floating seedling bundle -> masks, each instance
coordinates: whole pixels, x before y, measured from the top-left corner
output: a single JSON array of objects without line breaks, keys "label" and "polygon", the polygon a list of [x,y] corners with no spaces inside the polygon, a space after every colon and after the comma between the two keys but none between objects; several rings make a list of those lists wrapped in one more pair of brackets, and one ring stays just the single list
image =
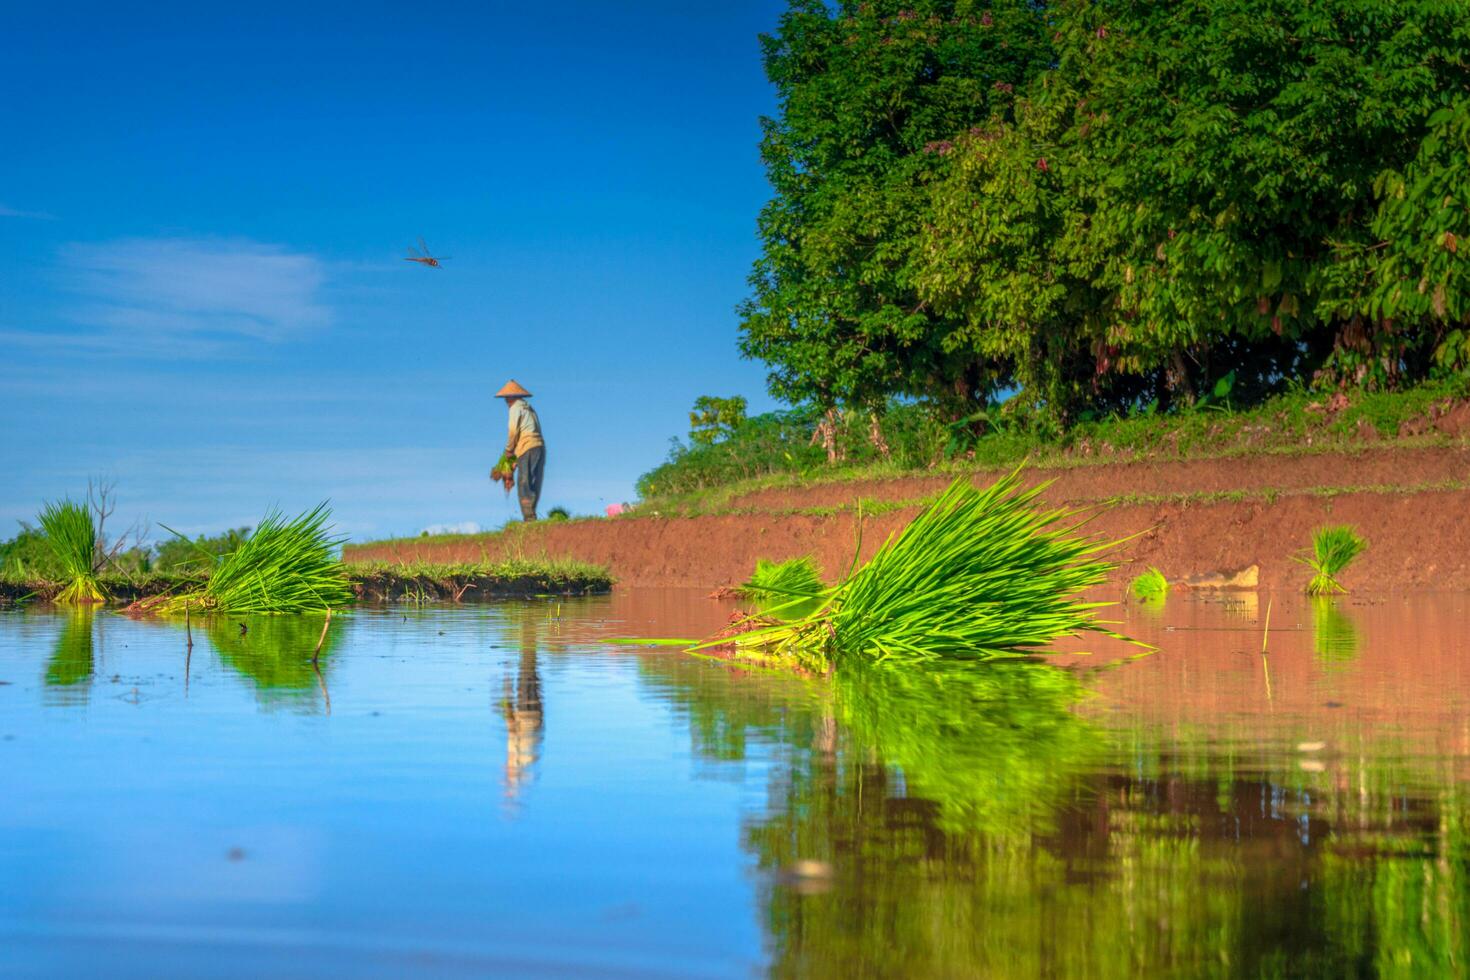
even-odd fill
[{"label": "floating seedling bundle", "polygon": [[333,536],[327,523],[331,514],[324,503],[288,521],[279,511],[271,511],[235,550],[217,558],[201,550],[201,561],[209,571],[204,586],[184,594],[170,597],[156,607],[161,612],[181,615],[186,608],[198,611],[216,610],[237,613],[298,613],[339,608],[352,602],[353,591],[336,553],[344,539]]},{"label": "floating seedling bundle", "polygon": [[760,626],[737,637],[740,646],[756,646],[808,666],[827,667],[846,657],[913,662],[940,660],[986,660],[1019,655],[1062,638],[1091,631],[1116,636],[1095,618],[1096,609],[1111,603],[1082,601],[1081,592],[1102,582],[1118,564],[1101,556],[1120,542],[1101,541],[1079,534],[1086,515],[1076,511],[1038,508],[1035,501],[1045,485],[1023,490],[1018,470],[982,491],[958,479],[905,528],[887,540],[874,557],[837,586],[821,591],[813,611],[787,621]]},{"label": "floating seedling bundle", "polygon": [[1135,577],[1130,584],[1129,589],[1131,595],[1136,599],[1143,602],[1160,602],[1165,598],[1170,590],[1170,584],[1159,568],[1152,567]]},{"label": "floating seedling bundle", "polygon": [[61,568],[67,584],[54,599],[59,604],[76,604],[104,602],[107,597],[96,576],[102,561],[99,545],[99,533],[90,507],[68,500],[57,503],[48,503],[38,516],[47,541]]},{"label": "floating seedling bundle", "polygon": [[753,575],[737,589],[740,596],[752,602],[761,613],[781,621],[790,621],[810,614],[821,606],[826,588],[811,557],[807,556],[782,562],[773,562],[759,558]]},{"label": "floating seedling bundle", "polygon": [[1311,554],[1303,556],[1293,556],[1296,560],[1312,569],[1314,573],[1307,586],[1306,592],[1314,597],[1347,592],[1336,577],[1360,554],[1367,548],[1367,542],[1349,525],[1319,527],[1314,531]]}]

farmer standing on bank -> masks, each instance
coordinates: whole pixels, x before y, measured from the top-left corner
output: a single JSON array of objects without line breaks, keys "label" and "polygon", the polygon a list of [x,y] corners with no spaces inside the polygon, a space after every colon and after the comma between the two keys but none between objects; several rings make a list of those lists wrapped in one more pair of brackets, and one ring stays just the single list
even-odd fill
[{"label": "farmer standing on bank", "polygon": [[508,409],[508,439],[505,453],[516,460],[516,480],[519,500],[523,519],[529,522],[537,519],[536,510],[541,490],[545,463],[545,450],[538,415],[526,400],[531,397],[531,393],[512,379],[497,392],[495,397],[505,398]]}]

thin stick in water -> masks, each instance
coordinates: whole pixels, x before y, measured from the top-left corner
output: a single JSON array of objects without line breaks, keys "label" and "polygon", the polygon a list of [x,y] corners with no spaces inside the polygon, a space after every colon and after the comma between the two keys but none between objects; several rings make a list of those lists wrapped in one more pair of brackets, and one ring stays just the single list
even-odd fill
[{"label": "thin stick in water", "polygon": [[313,653],[312,662],[314,665],[318,660],[320,651],[324,642],[331,620],[331,609],[328,607],[322,631]]}]

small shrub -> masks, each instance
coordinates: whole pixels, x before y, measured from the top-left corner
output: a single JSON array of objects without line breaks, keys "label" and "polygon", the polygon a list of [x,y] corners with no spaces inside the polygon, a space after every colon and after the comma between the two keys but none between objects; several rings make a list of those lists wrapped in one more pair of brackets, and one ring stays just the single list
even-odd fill
[{"label": "small shrub", "polygon": [[1323,526],[1314,531],[1311,555],[1292,556],[1298,561],[1312,569],[1314,573],[1306,588],[1308,595],[1318,596],[1347,592],[1337,580],[1337,576],[1367,547],[1367,542],[1348,525]]},{"label": "small shrub", "polygon": [[220,557],[237,549],[249,535],[250,530],[247,526],[214,535],[200,535],[191,540],[180,536],[161,541],[153,547],[152,567],[160,571],[173,573],[188,572],[207,567]]},{"label": "small shrub", "polygon": [[565,507],[557,506],[551,508],[548,512],[546,520],[550,521],[565,521],[570,519],[570,513]]},{"label": "small shrub", "polygon": [[44,532],[38,528],[22,522],[21,529],[14,538],[0,543],[0,576],[18,581],[55,580],[61,578],[61,568]]}]

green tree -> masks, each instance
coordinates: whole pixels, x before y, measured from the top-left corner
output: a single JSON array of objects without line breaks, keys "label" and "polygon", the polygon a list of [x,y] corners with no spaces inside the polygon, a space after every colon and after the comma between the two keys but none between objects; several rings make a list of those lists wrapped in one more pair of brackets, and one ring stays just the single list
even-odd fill
[{"label": "green tree", "polygon": [[747,400],[741,396],[723,398],[712,396],[700,396],[695,402],[690,414],[690,442],[697,446],[710,446],[728,437],[737,430],[746,419]]},{"label": "green tree", "polygon": [[[1227,372],[1255,391],[1324,367],[1333,380],[1334,351],[1353,351],[1382,367],[1377,380],[1390,384],[1424,369],[1426,321],[1443,337],[1465,307],[1455,228],[1464,227],[1464,134],[1451,110],[1470,90],[1470,9],[1464,2],[1208,0],[1187,5],[1069,0],[1049,7],[1057,64],[1032,82],[1010,118],[999,117],[955,141],[950,169],[933,183],[933,220],[926,225],[918,293],[939,312],[959,319],[945,345],[993,361],[992,372],[1013,371],[1029,402],[1064,423],[1085,404],[1107,409],[1158,396],[1186,402]],[[1399,310],[1415,316],[1413,332],[1391,322]]]},{"label": "green tree", "polygon": [[831,420],[839,404],[878,412],[891,394],[906,394],[966,406],[985,399],[1003,383],[972,350],[945,346],[946,322],[916,291],[920,239],[930,209],[926,184],[947,170],[946,142],[993,116],[1007,117],[1013,91],[1050,63],[1042,5],[1016,0],[873,0],[829,5],[820,0],[793,0],[776,33],[761,38],[766,72],[779,93],[779,115],[763,120],[762,158],[775,193],[758,220],[763,252],[750,277],[752,296],[741,306],[743,354],[769,364],[771,391],[791,403],[810,401]]}]

